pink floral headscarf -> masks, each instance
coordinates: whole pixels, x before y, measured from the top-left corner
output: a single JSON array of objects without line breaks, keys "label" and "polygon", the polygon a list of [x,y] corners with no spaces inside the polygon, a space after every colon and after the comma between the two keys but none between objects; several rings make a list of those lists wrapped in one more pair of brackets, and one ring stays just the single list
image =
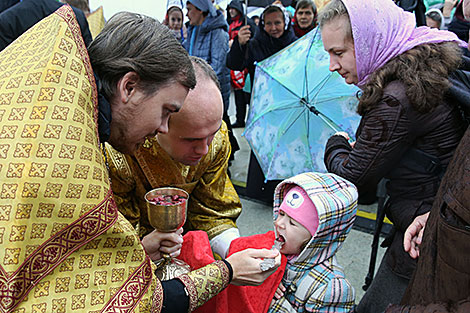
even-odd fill
[{"label": "pink floral headscarf", "polygon": [[356,64],[358,79],[358,86],[362,86],[366,84],[369,76],[391,59],[400,54],[419,45],[426,43],[436,43],[448,41],[453,41],[463,44],[454,33],[435,29],[431,29],[425,26],[416,28],[416,22],[415,17],[412,13],[406,12],[395,4],[392,0],[342,0],[348,12],[350,18],[355,47]]}]

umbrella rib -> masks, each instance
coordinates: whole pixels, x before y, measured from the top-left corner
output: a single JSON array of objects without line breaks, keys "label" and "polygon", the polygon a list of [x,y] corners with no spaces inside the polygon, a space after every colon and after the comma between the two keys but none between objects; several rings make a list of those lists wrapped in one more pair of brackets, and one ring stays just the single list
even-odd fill
[{"label": "umbrella rib", "polygon": [[[333,121],[328,118],[322,113],[319,111],[312,105],[305,100],[300,102],[305,105],[312,113],[316,114],[321,117],[324,122],[335,131],[339,131],[338,128]],[[273,79],[281,85],[292,94],[295,96],[300,98],[299,96],[287,87],[274,77],[270,76]],[[315,96],[317,95],[321,88],[322,87],[324,86],[331,76],[332,75],[330,75],[326,77],[319,83],[322,85],[318,90],[318,91]],[[269,75],[269,74],[265,69],[260,66],[258,67],[264,72]],[[287,109],[289,108],[284,108]]]},{"label": "umbrella rib", "polygon": [[336,132],[338,132],[342,130],[330,119],[325,115],[322,113],[318,111],[318,113],[317,115],[331,128]]},{"label": "umbrella rib", "polygon": [[318,95],[321,90],[326,84],[330,79],[332,76],[332,74],[331,74],[327,76],[319,83],[320,86],[317,90],[314,96],[313,97],[314,100]]},{"label": "umbrella rib", "polygon": [[[308,75],[307,70],[308,68],[307,63],[306,61],[305,72],[305,86],[304,84],[305,89],[304,92],[306,92],[307,96],[307,102],[309,102],[308,83]],[[308,62],[309,57],[311,52],[311,48],[313,44],[314,40],[315,39],[319,28],[317,28],[315,35],[313,35],[312,39],[311,37],[310,46],[306,55],[306,58]]]},{"label": "umbrella rib", "polygon": [[260,66],[257,67],[259,68],[268,75],[274,80],[281,85],[292,94],[300,99],[301,97],[294,92],[289,88],[283,84],[277,79],[274,77],[263,68]]}]

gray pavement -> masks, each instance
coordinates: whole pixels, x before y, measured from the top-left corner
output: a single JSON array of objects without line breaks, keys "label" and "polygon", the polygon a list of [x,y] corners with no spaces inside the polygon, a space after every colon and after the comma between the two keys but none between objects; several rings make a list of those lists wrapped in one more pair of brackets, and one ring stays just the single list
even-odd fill
[{"label": "gray pavement", "polygon": [[[343,267],[347,278],[354,287],[356,292],[356,303],[358,303],[364,293],[362,287],[364,283],[364,279],[368,271],[372,239],[372,235],[359,230],[353,229],[337,254],[338,263]],[[263,233],[273,229],[272,218],[272,206],[245,198],[241,198],[243,207],[241,215],[237,221],[238,226],[242,236],[246,236]],[[249,154],[250,148],[245,138],[241,136],[243,129],[234,129],[234,133],[237,139],[241,149],[235,153],[235,159],[232,163],[230,170],[234,183],[241,185],[245,184],[247,178]],[[232,98],[228,113],[234,123],[235,117],[235,111]],[[370,206],[360,206],[361,211],[374,213],[375,205]],[[383,256],[385,249],[379,248],[376,268],[377,268]]]}]

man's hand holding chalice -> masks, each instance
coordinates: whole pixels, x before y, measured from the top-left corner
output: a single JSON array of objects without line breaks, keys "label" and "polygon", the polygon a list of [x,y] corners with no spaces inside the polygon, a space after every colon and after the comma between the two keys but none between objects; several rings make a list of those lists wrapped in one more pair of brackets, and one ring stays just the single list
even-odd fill
[{"label": "man's hand holding chalice", "polygon": [[161,232],[157,230],[153,231],[147,235],[142,239],[142,245],[152,261],[160,260],[163,256],[163,254],[167,254],[175,258],[179,256],[180,254],[183,241],[182,232],[183,234],[183,228],[180,228],[174,232],[169,233]]}]

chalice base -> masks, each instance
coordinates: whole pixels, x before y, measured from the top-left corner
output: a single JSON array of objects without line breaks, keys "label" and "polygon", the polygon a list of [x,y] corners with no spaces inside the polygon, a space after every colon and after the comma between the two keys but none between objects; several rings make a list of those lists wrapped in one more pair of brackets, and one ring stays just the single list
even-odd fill
[{"label": "chalice base", "polygon": [[156,266],[157,264],[157,269],[155,273],[158,279],[162,281],[170,280],[179,276],[185,274],[189,273],[191,271],[191,267],[185,262],[181,260],[174,258],[163,258],[155,262]]}]

